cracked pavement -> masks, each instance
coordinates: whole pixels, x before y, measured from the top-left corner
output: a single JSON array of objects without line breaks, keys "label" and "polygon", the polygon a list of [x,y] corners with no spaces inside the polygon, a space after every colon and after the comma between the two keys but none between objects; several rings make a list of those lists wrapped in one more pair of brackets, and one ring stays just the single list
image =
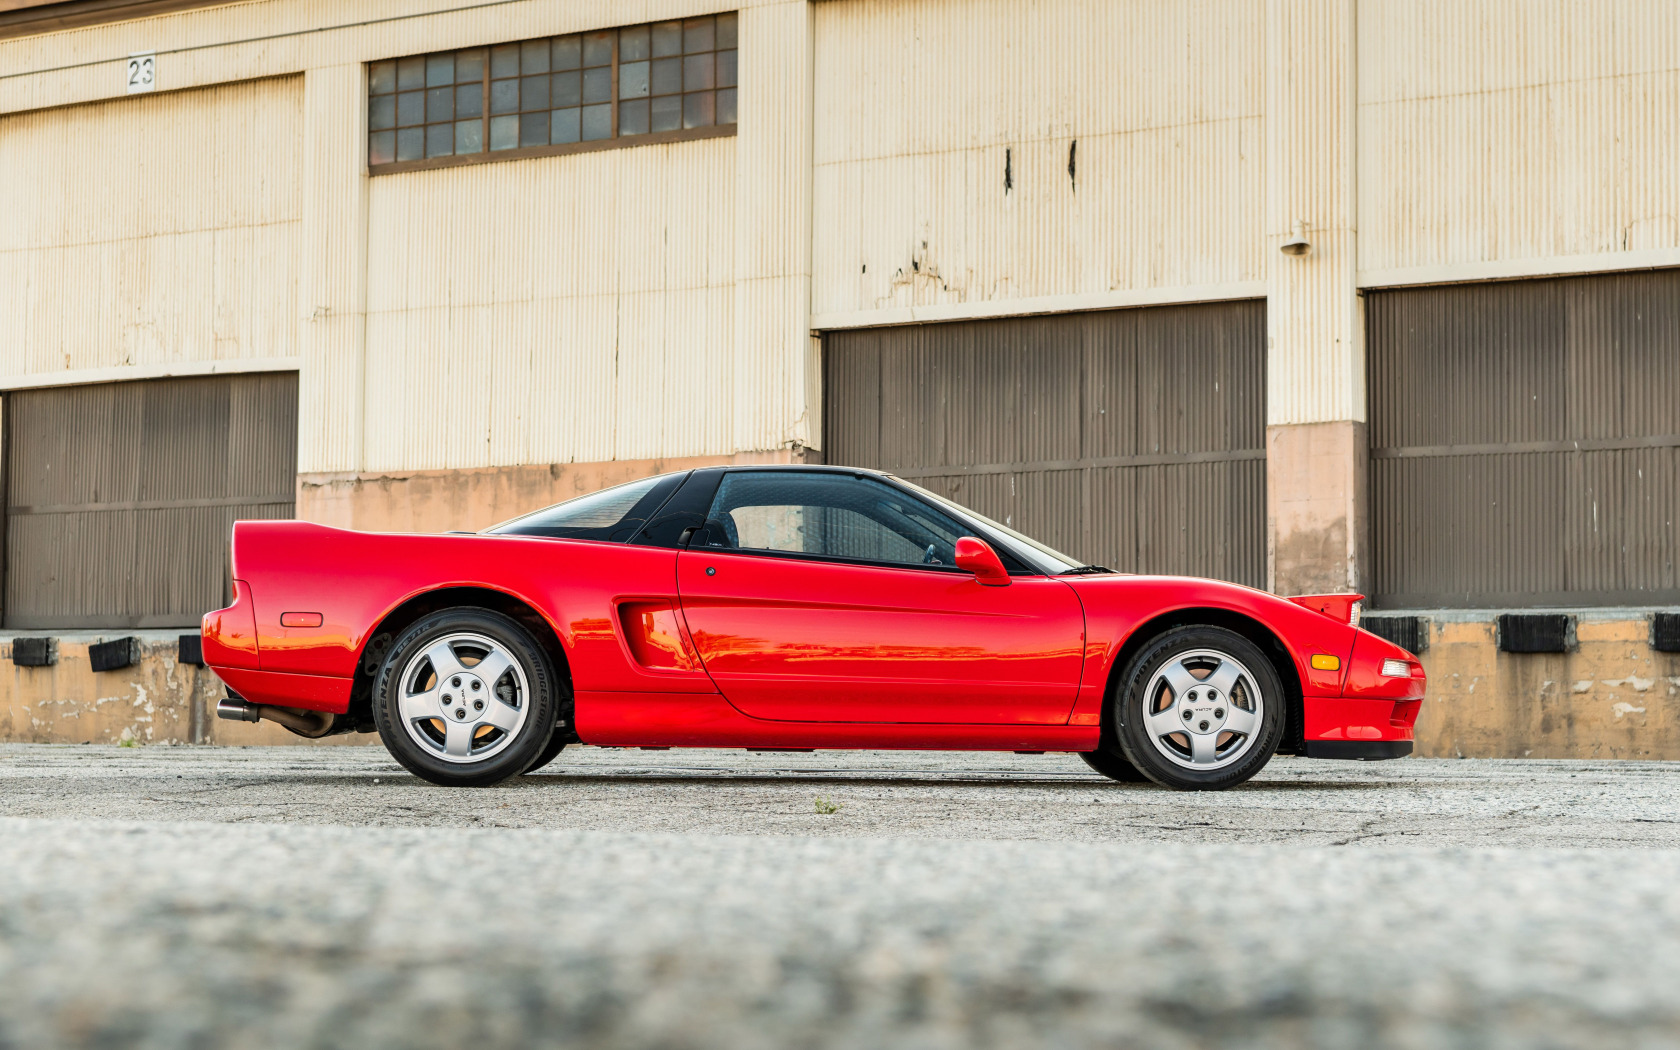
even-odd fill
[{"label": "cracked pavement", "polygon": [[1414,760],[1366,764],[1277,759],[1251,784],[1227,793],[1183,794],[1105,781],[1071,755],[569,749],[545,771],[490,790],[439,789],[410,778],[378,748],[0,746],[6,805],[0,861],[0,1046],[573,1046],[596,1047],[1652,1047],[1680,1045],[1680,891],[1680,765],[1657,763]]}]

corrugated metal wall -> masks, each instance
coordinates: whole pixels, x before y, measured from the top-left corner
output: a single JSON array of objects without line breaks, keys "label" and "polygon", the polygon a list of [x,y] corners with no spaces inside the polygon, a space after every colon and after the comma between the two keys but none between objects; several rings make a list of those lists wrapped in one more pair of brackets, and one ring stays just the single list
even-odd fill
[{"label": "corrugated metal wall", "polygon": [[1084,0],[839,0],[815,5],[814,313],[823,317],[898,307],[993,303],[1041,297],[1264,280],[1266,273],[1263,213],[1264,19],[1262,5],[1242,0],[1209,0],[1194,4]]},{"label": "corrugated metal wall", "polygon": [[299,194],[296,148],[302,130],[301,78],[291,77],[0,117],[0,296],[0,375],[11,376],[176,362],[286,357],[296,353]]},{"label": "corrugated metal wall", "polygon": [[1680,602],[1680,277],[1680,270],[1392,291],[1368,295],[1374,600],[1387,607],[1648,604]]},{"label": "corrugated metal wall", "polygon": [[370,179],[366,404],[366,470],[454,468],[731,452],[735,218],[735,139],[726,137],[386,176]]},{"label": "corrugated metal wall", "polygon": [[1263,587],[1265,580],[1265,307],[1260,301],[834,332],[824,338],[828,462],[889,470],[950,497],[1074,556],[1122,570],[1211,576]]},{"label": "corrugated metal wall", "polygon": [[228,595],[228,541],[233,520],[241,518],[282,518],[293,516],[297,430],[297,377],[291,373],[104,384],[15,392],[5,395],[6,539],[5,626],[15,628],[193,626]]},{"label": "corrugated metal wall", "polygon": [[1680,249],[1680,66],[1680,5],[1666,0],[1602,0],[1542,3],[1531,0],[1360,0],[1358,19],[1360,82],[1358,135],[1360,270],[1382,283],[1398,271],[1428,267]]}]

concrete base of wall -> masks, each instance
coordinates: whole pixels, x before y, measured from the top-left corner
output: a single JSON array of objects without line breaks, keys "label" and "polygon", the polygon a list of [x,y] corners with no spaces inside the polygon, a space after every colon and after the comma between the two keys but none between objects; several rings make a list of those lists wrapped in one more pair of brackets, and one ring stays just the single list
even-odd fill
[{"label": "concrete base of wall", "polygon": [[139,660],[133,665],[117,671],[94,673],[89,662],[88,645],[120,636],[70,632],[58,633],[58,661],[49,667],[19,667],[11,662],[12,638],[0,642],[0,738],[8,742],[134,744],[360,744],[378,741],[374,735],[349,734],[312,742],[275,724],[226,721],[215,717],[215,705],[227,690],[211,670],[177,662],[179,631],[167,632],[123,632],[140,640]]},{"label": "concrete base of wall", "polygon": [[[1576,651],[1562,654],[1510,654],[1497,652],[1494,615],[1480,612],[1428,611],[1430,645],[1421,657],[1430,675],[1430,689],[1417,725],[1418,755],[1430,757],[1507,757],[1680,760],[1680,655],[1651,650],[1645,613],[1631,611],[1578,613]],[[11,640],[0,641],[0,740],[50,743],[375,744],[375,735],[351,734],[311,742],[270,723],[249,724],[215,719],[214,706],[226,689],[210,670],[177,663],[176,632],[143,632],[140,661],[124,670],[95,674],[89,665],[87,646],[106,637],[92,634],[60,634],[57,666],[31,669],[10,664]]]},{"label": "concrete base of wall", "polygon": [[1420,656],[1430,676],[1429,690],[1417,724],[1417,753],[1424,756],[1680,760],[1680,654],[1658,652],[1650,648],[1648,619],[1641,611],[1593,611],[1577,612],[1577,650],[1558,654],[1515,654],[1498,652],[1494,613],[1422,612],[1431,620],[1429,648]]},{"label": "concrete base of wall", "polygon": [[536,465],[482,469],[365,473],[307,473],[298,475],[296,512],[299,519],[348,529],[396,532],[434,532],[481,529],[574,497],[657,474],[706,466],[821,461],[812,449],[736,453],[719,456]]}]

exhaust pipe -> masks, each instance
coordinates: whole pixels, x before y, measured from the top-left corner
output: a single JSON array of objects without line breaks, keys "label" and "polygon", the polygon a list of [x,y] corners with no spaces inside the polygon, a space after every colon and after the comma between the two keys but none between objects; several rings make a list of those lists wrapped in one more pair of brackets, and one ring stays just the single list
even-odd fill
[{"label": "exhaust pipe", "polygon": [[217,718],[254,723],[266,719],[274,722],[301,736],[315,738],[326,736],[333,728],[336,716],[328,712],[252,703],[229,695],[219,701],[216,708]]}]

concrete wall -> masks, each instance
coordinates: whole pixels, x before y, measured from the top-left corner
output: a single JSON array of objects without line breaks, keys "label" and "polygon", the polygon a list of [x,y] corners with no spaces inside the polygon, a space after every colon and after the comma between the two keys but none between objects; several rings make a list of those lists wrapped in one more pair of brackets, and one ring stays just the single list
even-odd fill
[{"label": "concrete wall", "polygon": [[0,642],[0,741],[73,744],[86,743],[147,745],[201,743],[241,745],[307,743],[369,743],[376,738],[352,733],[314,742],[271,723],[250,723],[219,720],[214,715],[215,704],[225,693],[225,687],[209,669],[180,664],[177,660],[177,632],[139,632],[140,659],[128,668],[95,674],[88,660],[88,645],[110,640],[110,636],[81,632],[58,632],[58,663],[48,667],[19,667],[11,663],[12,638]]}]

